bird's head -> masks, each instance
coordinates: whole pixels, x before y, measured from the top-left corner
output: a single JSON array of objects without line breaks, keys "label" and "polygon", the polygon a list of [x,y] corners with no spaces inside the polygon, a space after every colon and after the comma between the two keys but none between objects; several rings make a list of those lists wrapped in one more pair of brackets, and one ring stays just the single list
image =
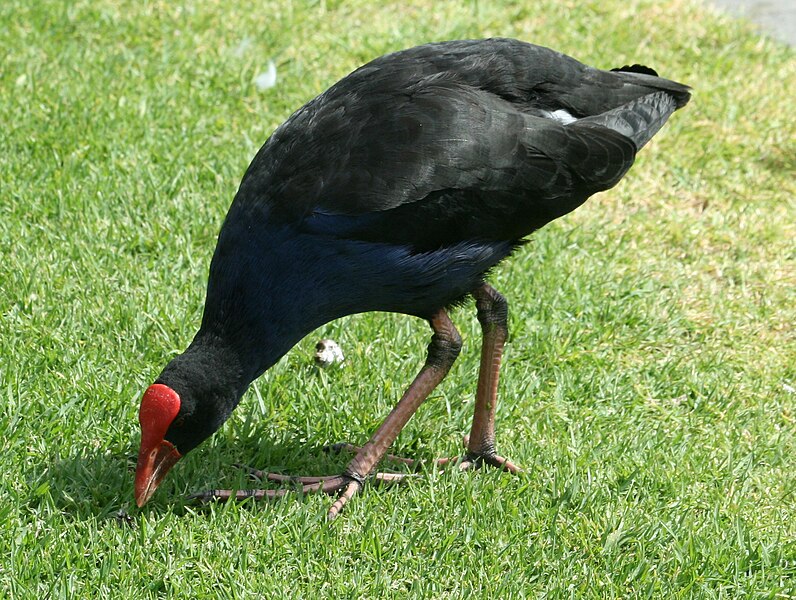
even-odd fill
[{"label": "bird's head", "polygon": [[186,353],[178,357],[169,364],[156,382],[147,389],[142,398],[139,411],[141,438],[135,478],[135,497],[137,505],[141,507],[149,500],[168,472],[182,457],[209,437],[227,420],[240,398],[241,393],[235,383],[239,372],[212,359],[208,352],[198,353],[189,348]]}]

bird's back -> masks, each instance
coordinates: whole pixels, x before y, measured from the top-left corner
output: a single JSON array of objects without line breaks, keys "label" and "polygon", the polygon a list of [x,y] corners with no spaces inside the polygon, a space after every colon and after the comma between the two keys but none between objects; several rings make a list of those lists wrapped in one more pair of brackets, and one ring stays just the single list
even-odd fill
[{"label": "bird's back", "polygon": [[[241,185],[241,200],[250,204],[265,203],[274,214],[297,220],[316,215],[366,215],[367,229],[372,231],[371,215],[410,204],[416,206],[456,194],[464,205],[458,207],[443,203],[455,220],[459,211],[503,213],[512,226],[503,234],[488,230],[484,236],[516,237],[520,208],[528,222],[520,236],[567,212],[596,191],[613,186],[629,168],[647,131],[660,126],[674,110],[688,102],[688,87],[644,73],[600,71],[552,50],[514,40],[490,39],[430,44],[390,54],[362,66],[300,109],[277,129],[252,162]],[[626,116],[639,111],[648,119],[632,119],[630,136],[627,127],[616,127],[617,119],[594,120],[600,115],[627,105]],[[512,209],[508,204],[526,204]],[[430,209],[439,218],[439,209]]]}]

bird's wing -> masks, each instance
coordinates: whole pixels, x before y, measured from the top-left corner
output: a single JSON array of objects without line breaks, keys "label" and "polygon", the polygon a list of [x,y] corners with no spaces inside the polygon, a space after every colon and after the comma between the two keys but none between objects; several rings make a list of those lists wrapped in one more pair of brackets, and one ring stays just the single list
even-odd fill
[{"label": "bird's wing", "polygon": [[[625,129],[614,127],[617,120],[591,118],[630,105],[633,113],[668,82],[646,74],[600,72],[554,51],[513,41],[489,40],[424,46],[384,57],[360,68],[295,113],[278,128],[256,156],[242,182],[239,196],[243,202],[267,204],[272,217],[294,222],[309,221],[312,226],[333,233],[377,236],[401,223],[400,215],[417,222],[427,217],[450,229],[452,238],[469,235],[503,239],[522,236],[576,207],[594,192],[612,187],[632,164],[638,145]],[[661,124],[679,103],[667,92],[657,95],[671,99],[657,114]],[[458,221],[480,218],[481,228],[463,228]],[[647,126],[645,119],[630,119],[630,128]]]},{"label": "bird's wing", "polygon": [[348,77],[369,77],[375,72],[385,70],[400,77],[417,79],[439,73],[449,73],[466,85],[487,91],[508,101],[517,106],[544,108],[551,110],[563,109],[577,118],[599,114],[655,91],[665,91],[677,98],[677,107],[681,108],[689,100],[689,87],[658,77],[654,70],[639,65],[627,66],[608,71],[592,68],[558,51],[509,38],[446,41],[418,46],[383,56],[360,68]]},{"label": "bird's wing", "polygon": [[[296,115],[276,131],[264,148],[261,168],[251,169],[242,185],[259,187],[259,196],[268,198],[285,210],[299,214],[315,211],[343,214],[356,214],[388,209],[420,200],[432,192],[446,189],[519,191],[546,190],[554,194],[567,194],[569,175],[598,173],[610,184],[631,165],[634,152],[631,141],[623,143],[606,128],[585,130],[567,126],[551,118],[525,114],[509,102],[484,91],[436,77],[419,83],[399,94],[374,95],[365,102],[343,97],[339,103],[326,102],[319,110]],[[613,139],[613,151],[606,155],[605,138]],[[615,146],[628,146],[627,152]]]}]

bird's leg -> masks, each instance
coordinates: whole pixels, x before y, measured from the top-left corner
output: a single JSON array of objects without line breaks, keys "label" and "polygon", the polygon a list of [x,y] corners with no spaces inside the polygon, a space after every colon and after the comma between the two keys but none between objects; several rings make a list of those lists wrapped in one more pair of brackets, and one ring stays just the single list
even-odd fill
[{"label": "bird's leg", "polygon": [[[483,340],[474,414],[471,432],[464,439],[466,453],[460,464],[460,469],[469,469],[485,464],[505,469],[513,473],[522,471],[519,467],[496,453],[495,440],[495,418],[499,372],[503,349],[508,333],[508,304],[504,297],[491,286],[485,284],[472,293],[476,301],[477,315],[482,328]],[[442,466],[458,459],[442,458],[432,462],[433,466]],[[407,464],[418,464],[411,459],[398,459]],[[358,452],[362,449],[348,446],[342,448]]]},{"label": "bird's leg", "polygon": [[495,419],[499,373],[504,344],[508,334],[508,304],[504,297],[491,286],[485,284],[472,293],[476,301],[477,316],[481,325],[483,337],[480,366],[473,421],[469,437],[466,441],[467,453],[460,467],[464,469],[475,467],[483,463],[502,468],[514,473],[521,472],[520,468],[504,458],[496,454],[495,441]]},{"label": "bird's leg", "polygon": [[[411,474],[373,473],[377,465],[416,410],[447,374],[461,349],[461,337],[445,311],[441,309],[434,313],[429,320],[434,333],[430,342],[426,362],[395,407],[366,444],[361,447],[342,475],[326,477],[292,477],[253,470],[248,471],[256,476],[273,481],[302,483],[301,491],[305,493],[318,491],[330,494],[341,494],[329,510],[328,519],[334,519],[346,503],[360,490],[366,479],[370,477],[379,482],[389,483],[400,481]],[[193,495],[192,499],[203,501],[216,500],[242,500],[250,498],[258,499],[280,497],[291,491],[282,489],[278,490],[212,490]]]},{"label": "bird's leg", "polygon": [[[472,293],[476,301],[477,316],[481,325],[483,337],[480,366],[473,421],[470,434],[464,437],[465,456],[461,458],[460,468],[464,470],[474,468],[484,464],[502,468],[513,473],[521,472],[521,468],[496,453],[495,438],[495,419],[499,373],[504,344],[508,334],[508,305],[506,300],[497,290],[485,284]],[[435,468],[460,460],[456,458],[438,458],[431,463]],[[348,444],[338,444],[330,448],[338,451],[344,449],[359,453],[362,449]],[[419,468],[424,466],[422,462],[407,458],[391,457],[404,463]]]},{"label": "bird's leg", "polygon": [[444,309],[439,309],[430,319],[431,326],[434,331],[428,350],[426,362],[395,407],[367,443],[360,448],[355,456],[345,469],[344,475],[351,479],[345,491],[331,507],[328,515],[330,519],[334,518],[353,495],[361,488],[364,481],[373,471],[416,410],[447,374],[461,349],[461,337]]}]

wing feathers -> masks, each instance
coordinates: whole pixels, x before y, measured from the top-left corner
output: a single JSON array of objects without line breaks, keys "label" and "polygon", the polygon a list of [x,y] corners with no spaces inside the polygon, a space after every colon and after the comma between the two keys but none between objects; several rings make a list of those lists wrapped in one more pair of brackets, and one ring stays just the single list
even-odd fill
[{"label": "wing feathers", "polygon": [[387,215],[410,228],[409,219],[427,218],[426,228],[448,228],[452,236],[478,233],[462,223],[464,214],[493,224],[480,231],[482,236],[521,236],[576,207],[592,194],[615,185],[633,163],[636,152],[657,132],[674,110],[688,102],[688,87],[637,70],[613,72],[595,70],[552,50],[512,40],[499,39],[431,44],[381,57],[352,73],[295,113],[263,146],[245,175],[236,202],[263,205],[274,217],[294,222],[308,220],[307,227],[322,231],[355,232],[368,237],[373,231],[390,238],[398,235],[377,224]]}]

